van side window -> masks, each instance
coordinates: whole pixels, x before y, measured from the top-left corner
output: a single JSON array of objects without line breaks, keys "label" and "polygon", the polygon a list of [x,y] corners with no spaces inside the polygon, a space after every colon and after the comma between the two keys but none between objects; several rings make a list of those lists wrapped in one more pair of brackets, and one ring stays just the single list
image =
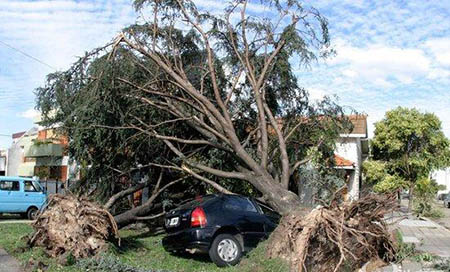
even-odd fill
[{"label": "van side window", "polygon": [[20,186],[19,181],[0,181],[0,190],[7,191],[20,191]]},{"label": "van side window", "polygon": [[24,184],[24,191],[27,192],[38,192],[38,190],[36,189],[31,181],[25,181]]}]

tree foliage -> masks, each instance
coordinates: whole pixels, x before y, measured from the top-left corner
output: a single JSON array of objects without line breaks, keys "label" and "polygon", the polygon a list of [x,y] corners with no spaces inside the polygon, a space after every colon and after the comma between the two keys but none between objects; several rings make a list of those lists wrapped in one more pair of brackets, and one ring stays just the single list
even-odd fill
[{"label": "tree foliage", "polygon": [[399,176],[394,174],[390,174],[387,167],[387,163],[382,161],[369,160],[363,163],[363,170],[365,177],[366,182],[371,185],[372,185],[375,192],[385,193],[389,193],[400,189],[404,189],[408,187],[407,182],[403,178]]},{"label": "tree foliage", "polygon": [[371,183],[376,183],[375,187],[382,191],[390,190],[403,187],[409,187],[411,194],[414,189],[414,184],[423,178],[427,178],[432,170],[439,169],[449,165],[450,157],[450,142],[442,132],[441,123],[436,115],[429,113],[422,113],[415,109],[411,109],[399,107],[386,113],[385,118],[375,124],[375,133],[373,141],[371,142],[372,152],[372,161],[365,163],[365,169],[367,178]]},{"label": "tree foliage", "polygon": [[111,43],[88,54],[66,72],[49,75],[46,87],[38,89],[38,108],[44,113],[46,125],[61,124],[62,131],[71,137],[71,154],[87,169],[86,180],[100,184],[106,188],[117,185],[120,176],[141,165],[148,165],[169,171],[170,175],[192,177],[219,192],[249,192],[260,196],[280,212],[285,213],[299,205],[299,197],[290,191],[295,184],[294,174],[299,167],[313,160],[323,168],[332,165],[334,143],[340,132],[349,128],[343,109],[328,97],[317,103],[309,100],[307,91],[298,85],[298,81],[293,71],[292,59],[300,66],[306,66],[314,60],[334,54],[330,45],[326,19],[316,10],[297,1],[261,1],[252,3],[270,11],[267,15],[248,12],[248,1],[231,1],[222,14],[213,14],[196,8],[192,1],[181,0],[139,1],[134,2],[136,9],[150,13],[151,21],[129,26]]},{"label": "tree foliage", "polygon": [[416,183],[414,188],[415,196],[417,199],[414,209],[418,216],[435,217],[441,217],[443,213],[439,211],[441,210],[435,208],[432,203],[436,196],[439,190],[444,190],[447,188],[443,185],[440,185],[434,180],[427,178],[420,178]]}]

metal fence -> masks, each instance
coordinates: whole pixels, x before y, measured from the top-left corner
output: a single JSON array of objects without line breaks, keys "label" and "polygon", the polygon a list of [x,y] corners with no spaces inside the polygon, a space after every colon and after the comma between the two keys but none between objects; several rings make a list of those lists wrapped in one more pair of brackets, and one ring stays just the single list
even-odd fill
[{"label": "metal fence", "polygon": [[40,181],[41,186],[46,189],[47,193],[50,194],[56,194],[56,193],[60,194],[64,194],[65,192],[64,183],[56,181]]}]

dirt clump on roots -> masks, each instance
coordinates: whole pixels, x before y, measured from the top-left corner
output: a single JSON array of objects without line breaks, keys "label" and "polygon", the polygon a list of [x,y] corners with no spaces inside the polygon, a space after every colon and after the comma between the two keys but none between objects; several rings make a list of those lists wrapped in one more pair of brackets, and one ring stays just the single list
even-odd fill
[{"label": "dirt clump on roots", "polygon": [[320,272],[331,271],[342,271],[345,266],[345,271],[354,271],[359,269],[367,262],[380,259],[386,262],[394,261],[397,249],[397,245],[393,236],[389,231],[384,220],[385,215],[395,210],[398,206],[395,194],[387,196],[383,195],[370,194],[356,201],[340,203],[333,201],[327,206],[319,206],[306,215],[300,211],[283,217],[278,227],[271,236],[267,252],[268,258],[280,258],[286,260],[291,266],[291,271],[303,272],[308,271]]},{"label": "dirt clump on roots", "polygon": [[113,217],[109,212],[98,205],[84,198],[71,195],[60,195],[56,194],[49,197],[48,205],[38,217],[32,226],[34,230],[28,241],[29,247],[42,247],[50,256],[64,259],[71,254],[71,258],[79,259],[93,256],[108,249],[109,241],[120,244],[120,240],[116,223]]}]

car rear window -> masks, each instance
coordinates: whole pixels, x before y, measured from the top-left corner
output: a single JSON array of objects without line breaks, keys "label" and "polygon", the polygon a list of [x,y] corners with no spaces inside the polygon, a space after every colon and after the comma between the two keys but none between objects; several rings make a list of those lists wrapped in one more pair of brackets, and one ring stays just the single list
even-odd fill
[{"label": "car rear window", "polygon": [[252,212],[256,213],[258,212],[256,208],[250,200],[246,198],[236,197],[232,197],[226,201],[225,206],[224,204],[225,209],[233,211],[239,211]]},{"label": "car rear window", "polygon": [[177,209],[191,209],[195,207],[205,203],[207,201],[213,198],[215,196],[209,195],[211,196],[205,196],[197,197],[197,198],[179,206]]}]

